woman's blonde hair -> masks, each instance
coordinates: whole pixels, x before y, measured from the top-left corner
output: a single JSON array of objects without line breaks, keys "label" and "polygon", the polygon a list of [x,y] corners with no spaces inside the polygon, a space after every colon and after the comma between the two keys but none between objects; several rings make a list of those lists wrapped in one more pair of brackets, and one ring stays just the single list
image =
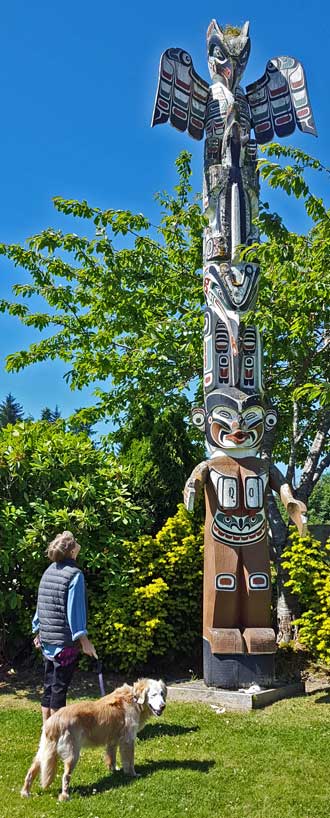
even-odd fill
[{"label": "woman's blonde hair", "polygon": [[71,532],[66,530],[64,532],[57,534],[53,541],[50,542],[47,549],[47,555],[51,562],[59,562],[69,558],[72,551],[77,544],[76,540]]}]

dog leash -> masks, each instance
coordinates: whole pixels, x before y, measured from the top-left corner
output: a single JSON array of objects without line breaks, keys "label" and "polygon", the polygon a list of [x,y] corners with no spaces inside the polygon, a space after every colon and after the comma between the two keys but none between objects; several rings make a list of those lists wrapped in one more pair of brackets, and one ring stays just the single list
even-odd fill
[{"label": "dog leash", "polygon": [[105,690],[103,677],[102,666],[102,661],[98,659],[96,662],[96,671],[98,675],[98,678],[101,695],[102,697],[105,696]]}]

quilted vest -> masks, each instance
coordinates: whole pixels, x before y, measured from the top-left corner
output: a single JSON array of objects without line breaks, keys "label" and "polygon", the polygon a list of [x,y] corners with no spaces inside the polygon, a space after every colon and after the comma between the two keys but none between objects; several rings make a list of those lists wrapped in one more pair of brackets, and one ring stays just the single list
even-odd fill
[{"label": "quilted vest", "polygon": [[70,646],[73,644],[71,631],[67,617],[67,601],[69,586],[71,581],[77,573],[81,573],[75,561],[70,558],[60,562],[54,562],[47,568],[42,577],[39,586],[37,608],[40,626],[39,633],[41,641],[52,645],[63,646]]}]

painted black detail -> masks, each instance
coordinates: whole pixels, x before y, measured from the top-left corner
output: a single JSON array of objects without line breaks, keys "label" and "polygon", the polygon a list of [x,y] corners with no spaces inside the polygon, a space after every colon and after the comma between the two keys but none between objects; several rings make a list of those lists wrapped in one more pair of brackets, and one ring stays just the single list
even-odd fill
[{"label": "painted black detail", "polygon": [[274,654],[212,654],[209,643],[204,637],[203,642],[203,673],[206,686],[212,686],[230,690],[236,690],[242,687],[246,688],[255,683],[263,687],[272,687],[274,683],[275,672],[274,659]]}]

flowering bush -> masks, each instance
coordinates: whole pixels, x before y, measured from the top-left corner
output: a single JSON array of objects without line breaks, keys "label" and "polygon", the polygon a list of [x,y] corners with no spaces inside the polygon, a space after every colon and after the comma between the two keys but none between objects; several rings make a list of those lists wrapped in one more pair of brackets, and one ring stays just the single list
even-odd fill
[{"label": "flowering bush", "polygon": [[301,607],[301,613],[296,622],[299,628],[299,641],[308,648],[316,660],[330,666],[330,542],[323,548],[318,541],[310,536],[302,538],[295,532],[291,536],[292,545],[284,552],[283,565],[288,570],[289,578],[287,584],[298,596]]}]

